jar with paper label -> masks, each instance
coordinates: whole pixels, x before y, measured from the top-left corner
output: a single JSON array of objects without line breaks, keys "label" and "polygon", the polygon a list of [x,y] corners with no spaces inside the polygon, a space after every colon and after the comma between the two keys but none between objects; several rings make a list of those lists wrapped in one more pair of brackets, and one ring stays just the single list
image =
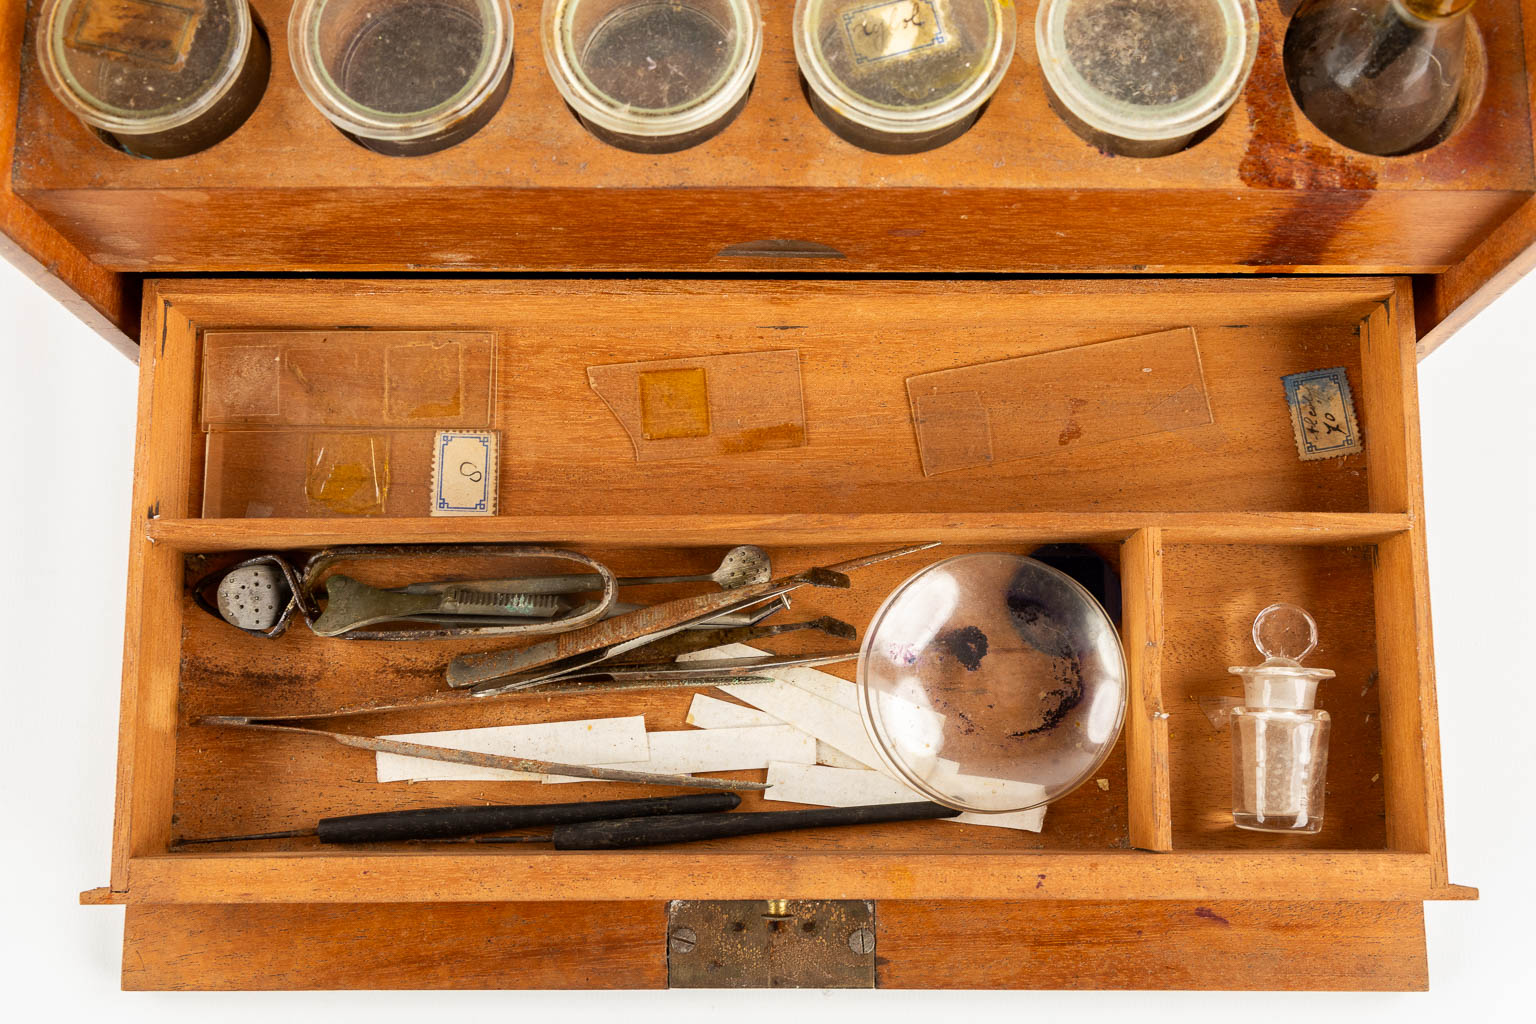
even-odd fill
[{"label": "jar with paper label", "polygon": [[154,158],[183,157],[208,148],[228,137],[246,121],[261,99],[270,73],[269,45],[242,0],[47,0],[40,11],[36,40],[39,67],[52,93],[77,117],[109,143],[131,155]]},{"label": "jar with paper label", "polygon": [[1317,643],[1316,623],[1307,611],[1290,604],[1273,604],[1260,612],[1253,622],[1253,642],[1266,659],[1260,666],[1233,666],[1228,671],[1242,678],[1245,691],[1244,704],[1232,710],[1230,722],[1233,763],[1233,817],[1238,828],[1277,833],[1316,833],[1322,829],[1330,720],[1327,712],[1315,707],[1318,682],[1335,677],[1332,670],[1301,666],[1301,662]]},{"label": "jar with paper label", "polygon": [[794,50],[813,110],[837,135],[862,148],[889,154],[907,154],[932,149],[952,141],[969,129],[1001,82],[1014,54],[1017,16],[1011,0],[798,0],[794,17]]}]

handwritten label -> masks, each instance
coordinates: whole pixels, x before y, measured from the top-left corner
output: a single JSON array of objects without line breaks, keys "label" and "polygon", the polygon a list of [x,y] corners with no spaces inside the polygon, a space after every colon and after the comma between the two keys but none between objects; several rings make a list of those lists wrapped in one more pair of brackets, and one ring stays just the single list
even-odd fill
[{"label": "handwritten label", "polygon": [[188,57],[197,28],[205,12],[203,0],[87,0],[77,6],[68,38],[71,46],[81,50],[126,57],[172,70],[180,69]]},{"label": "handwritten label", "polygon": [[1338,367],[1289,375],[1282,378],[1299,456],[1303,460],[1325,459],[1363,452],[1363,448],[1345,368]]},{"label": "handwritten label", "polygon": [[432,516],[493,516],[497,513],[498,477],[498,433],[489,431],[438,431],[434,443]]},{"label": "handwritten label", "polygon": [[900,56],[942,45],[948,40],[935,0],[885,0],[881,2],[856,7],[842,13],[842,21],[856,64],[865,64]]}]

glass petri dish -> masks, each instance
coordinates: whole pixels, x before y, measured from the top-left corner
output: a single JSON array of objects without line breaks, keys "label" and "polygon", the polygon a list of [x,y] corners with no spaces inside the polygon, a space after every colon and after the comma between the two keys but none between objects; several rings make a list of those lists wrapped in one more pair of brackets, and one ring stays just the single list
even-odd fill
[{"label": "glass petri dish", "polygon": [[881,153],[910,153],[935,148],[955,139],[970,127],[1003,78],[1014,54],[1017,17],[1011,0],[797,0],[793,36],[797,60],[814,110],[832,130],[851,143]]},{"label": "glass petri dish", "polygon": [[509,0],[297,0],[289,21],[290,56],[296,78],[311,102],[342,132],[369,149],[391,155],[418,155],[438,151],[465,140],[483,127],[498,110],[510,84],[513,57],[512,14]]},{"label": "glass petri dish", "polygon": [[42,73],[53,94],[78,118],[99,131],[109,142],[134,155],[157,158],[180,157],[206,149],[233,133],[258,105],[269,75],[270,57],[267,41],[254,22],[245,0],[45,0],[40,12],[38,56]]},{"label": "glass petri dish", "polygon": [[1257,52],[1259,21],[1253,0],[1042,0],[1036,18],[1036,42],[1048,95],[1054,109],[1078,135],[1103,150],[1125,156],[1156,157],[1187,149],[1201,132],[1218,124],[1244,89]]},{"label": "glass petri dish", "polygon": [[557,88],[588,130],[611,145],[642,152],[673,152],[701,143],[725,128],[744,107],[756,74],[763,43],[761,17],[756,0],[545,0],[541,25],[544,51]]},{"label": "glass petri dish", "polygon": [[1042,806],[1072,791],[1098,769],[1118,740],[1127,701],[1127,668],[1118,636],[1109,616],[1084,588],[1061,572],[1032,559],[1002,552],[960,555],[935,563],[909,578],[887,597],[867,629],[857,666],[861,711],[869,738],[889,770],[935,802],[966,811],[1002,813]]}]

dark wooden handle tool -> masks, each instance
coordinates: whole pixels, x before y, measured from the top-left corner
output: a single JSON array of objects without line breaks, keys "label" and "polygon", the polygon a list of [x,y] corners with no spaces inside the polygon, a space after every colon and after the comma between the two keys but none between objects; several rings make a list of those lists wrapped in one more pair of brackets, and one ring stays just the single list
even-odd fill
[{"label": "dark wooden handle tool", "polygon": [[733,793],[711,793],[671,797],[533,805],[471,805],[370,813],[319,819],[316,828],[249,835],[178,840],[177,846],[314,835],[324,844],[342,844],[458,838],[522,828],[617,819],[648,815],[704,817],[738,807],[741,799]]},{"label": "dark wooden handle tool", "polygon": [[599,821],[558,826],[553,831],[552,840],[556,850],[625,849],[790,830],[955,817],[962,812],[935,803],[919,801],[908,803],[737,814],[686,814],[638,819]]}]

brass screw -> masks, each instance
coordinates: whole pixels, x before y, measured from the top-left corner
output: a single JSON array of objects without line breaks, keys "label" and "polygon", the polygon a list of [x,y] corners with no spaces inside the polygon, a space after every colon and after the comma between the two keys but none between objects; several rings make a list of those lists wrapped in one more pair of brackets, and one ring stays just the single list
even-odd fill
[{"label": "brass screw", "polygon": [[672,952],[680,954],[686,954],[696,949],[697,935],[693,929],[686,926],[681,926],[674,930],[669,937],[669,946]]},{"label": "brass screw", "polygon": [[858,954],[871,954],[875,948],[875,936],[872,930],[866,927],[860,927],[851,932],[847,939],[847,944],[852,951]]}]

